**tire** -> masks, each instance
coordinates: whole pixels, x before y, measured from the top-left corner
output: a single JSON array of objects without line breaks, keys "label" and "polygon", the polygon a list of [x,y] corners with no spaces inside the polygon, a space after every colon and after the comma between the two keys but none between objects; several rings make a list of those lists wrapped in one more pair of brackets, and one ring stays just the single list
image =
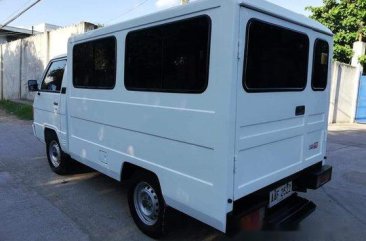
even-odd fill
[{"label": "tire", "polygon": [[142,232],[151,237],[156,239],[162,237],[165,232],[165,227],[167,207],[163,199],[159,183],[157,179],[154,175],[144,172],[146,173],[141,173],[134,178],[129,189],[128,194],[128,202],[131,214],[132,217],[135,223]]},{"label": "tire", "polygon": [[57,137],[55,133],[53,132],[52,132],[46,135],[46,146],[47,156],[48,162],[53,172],[54,172],[60,175],[64,175],[69,173],[70,163],[70,159],[62,150]]}]

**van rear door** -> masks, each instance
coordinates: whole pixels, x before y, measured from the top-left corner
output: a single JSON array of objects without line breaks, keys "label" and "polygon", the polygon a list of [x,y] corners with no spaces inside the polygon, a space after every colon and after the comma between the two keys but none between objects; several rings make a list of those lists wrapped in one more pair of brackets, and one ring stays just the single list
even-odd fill
[{"label": "van rear door", "polygon": [[[240,14],[240,56],[237,89],[236,145],[235,156],[234,195],[235,200],[271,184],[318,162],[322,160],[325,150],[324,146],[326,125],[327,101],[327,92],[320,92],[315,97],[311,87],[312,55],[313,35],[315,31],[309,29],[276,17],[242,7]],[[316,103],[320,100],[324,103]]]}]

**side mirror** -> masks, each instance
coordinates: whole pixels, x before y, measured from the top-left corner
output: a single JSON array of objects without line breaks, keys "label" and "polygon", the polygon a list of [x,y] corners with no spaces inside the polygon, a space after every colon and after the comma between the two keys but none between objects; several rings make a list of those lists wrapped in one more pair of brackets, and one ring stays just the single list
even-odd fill
[{"label": "side mirror", "polygon": [[30,92],[34,92],[39,90],[38,88],[38,84],[37,80],[28,80],[28,89]]}]

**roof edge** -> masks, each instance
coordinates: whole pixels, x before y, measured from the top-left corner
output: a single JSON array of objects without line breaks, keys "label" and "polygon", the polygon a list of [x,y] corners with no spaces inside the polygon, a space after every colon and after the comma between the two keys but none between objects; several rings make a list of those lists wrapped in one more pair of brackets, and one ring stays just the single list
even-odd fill
[{"label": "roof edge", "polygon": [[266,1],[262,1],[258,3],[260,1],[252,1],[245,0],[240,2],[240,6],[248,8],[256,11],[261,12],[286,21],[314,30],[314,31],[322,33],[326,35],[333,36],[333,34],[331,30],[320,23],[305,16],[294,12],[282,7],[272,3]]}]

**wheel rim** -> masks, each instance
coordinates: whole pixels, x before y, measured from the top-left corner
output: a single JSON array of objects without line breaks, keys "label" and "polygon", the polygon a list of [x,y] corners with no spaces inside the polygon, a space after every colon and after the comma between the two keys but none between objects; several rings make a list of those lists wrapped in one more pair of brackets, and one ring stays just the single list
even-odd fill
[{"label": "wheel rim", "polygon": [[143,223],[150,226],[154,225],[158,220],[159,212],[159,202],[158,197],[156,192],[149,184],[145,182],[141,182],[135,187],[134,194],[134,206],[138,216]]},{"label": "wheel rim", "polygon": [[52,165],[56,168],[60,166],[61,162],[61,150],[57,142],[53,140],[53,141],[50,142],[49,147],[49,155]]}]

